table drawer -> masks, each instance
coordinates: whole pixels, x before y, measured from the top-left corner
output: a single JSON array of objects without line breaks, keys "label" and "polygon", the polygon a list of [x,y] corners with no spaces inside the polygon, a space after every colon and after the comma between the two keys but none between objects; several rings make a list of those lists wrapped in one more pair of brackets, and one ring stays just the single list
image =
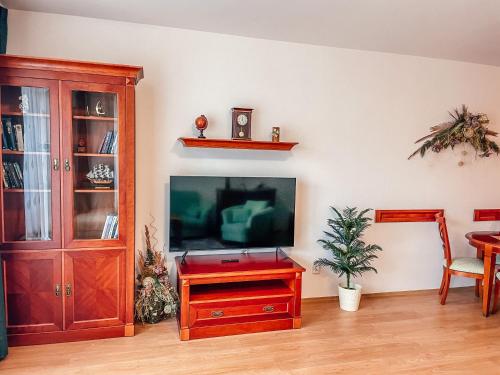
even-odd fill
[{"label": "table drawer", "polygon": [[289,312],[292,299],[289,297],[281,297],[283,298],[236,301],[226,302],[215,302],[190,305],[190,326],[201,321],[209,321],[222,320],[230,318],[246,316],[265,315],[280,314]]}]

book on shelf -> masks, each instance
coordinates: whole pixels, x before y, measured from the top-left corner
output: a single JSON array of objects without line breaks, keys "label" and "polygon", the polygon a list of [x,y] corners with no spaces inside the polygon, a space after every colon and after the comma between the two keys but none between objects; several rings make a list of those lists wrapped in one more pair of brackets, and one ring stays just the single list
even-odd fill
[{"label": "book on shelf", "polygon": [[23,174],[21,168],[18,162],[14,162],[4,161],[2,167],[4,188],[9,189],[24,189]]},{"label": "book on shelf", "polygon": [[107,131],[101,143],[98,153],[103,154],[110,154],[114,153],[114,150],[116,150],[116,143],[117,135],[116,131],[112,130],[108,131]]},{"label": "book on shelf", "polygon": [[118,137],[116,133],[115,131],[112,144],[110,152],[112,154],[116,154],[117,150],[117,143]]},{"label": "book on shelf", "polygon": [[24,151],[24,128],[22,124],[12,124],[12,120],[10,118],[6,118],[2,123],[2,149],[6,149],[14,151]]},{"label": "book on shelf", "polygon": [[6,172],[5,167],[6,166],[2,165],[2,174],[4,187],[6,188],[9,186],[9,182]]},{"label": "book on shelf", "polygon": [[6,149],[10,148],[8,146],[9,144],[7,134],[6,127],[3,121],[2,122],[2,149]]},{"label": "book on shelf", "polygon": [[24,151],[24,133],[22,124],[17,124],[13,126],[15,131],[15,133],[16,147],[18,151]]},{"label": "book on shelf", "polygon": [[2,122],[2,130],[5,136],[5,147],[3,147],[3,148],[11,150],[16,150],[16,145],[14,131],[12,124],[12,122],[10,118],[8,118],[3,121]]},{"label": "book on shelf", "polygon": [[114,214],[109,214],[108,216],[107,214],[101,237],[101,239],[114,239],[118,238],[118,215]]}]

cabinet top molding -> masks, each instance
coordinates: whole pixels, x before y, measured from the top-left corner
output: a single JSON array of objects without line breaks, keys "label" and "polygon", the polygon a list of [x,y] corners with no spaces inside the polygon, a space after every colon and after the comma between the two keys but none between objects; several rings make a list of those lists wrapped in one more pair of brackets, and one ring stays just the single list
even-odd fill
[{"label": "cabinet top molding", "polygon": [[139,66],[135,66],[114,64],[93,62],[47,58],[32,57],[12,55],[0,55],[0,68],[15,69],[28,69],[42,71],[56,71],[66,73],[75,73],[82,74],[82,73],[99,75],[121,77],[125,77],[131,79],[136,84],[144,77],[143,68]]}]

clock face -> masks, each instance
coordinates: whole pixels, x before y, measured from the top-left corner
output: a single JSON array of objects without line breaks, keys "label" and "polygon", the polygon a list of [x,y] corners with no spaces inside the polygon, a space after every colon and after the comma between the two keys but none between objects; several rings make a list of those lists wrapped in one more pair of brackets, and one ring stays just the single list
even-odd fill
[{"label": "clock face", "polygon": [[243,114],[241,114],[237,116],[237,121],[238,125],[243,126],[247,125],[248,121],[248,119],[247,115]]}]

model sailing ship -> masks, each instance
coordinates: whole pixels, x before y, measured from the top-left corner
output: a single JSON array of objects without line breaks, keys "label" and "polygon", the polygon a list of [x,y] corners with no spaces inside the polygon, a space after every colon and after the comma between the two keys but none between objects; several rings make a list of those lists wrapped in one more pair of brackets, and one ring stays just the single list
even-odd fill
[{"label": "model sailing ship", "polygon": [[108,189],[112,186],[114,179],[114,173],[112,169],[108,165],[104,164],[96,164],[92,169],[86,176],[94,187],[97,189],[101,188],[102,189]]}]

